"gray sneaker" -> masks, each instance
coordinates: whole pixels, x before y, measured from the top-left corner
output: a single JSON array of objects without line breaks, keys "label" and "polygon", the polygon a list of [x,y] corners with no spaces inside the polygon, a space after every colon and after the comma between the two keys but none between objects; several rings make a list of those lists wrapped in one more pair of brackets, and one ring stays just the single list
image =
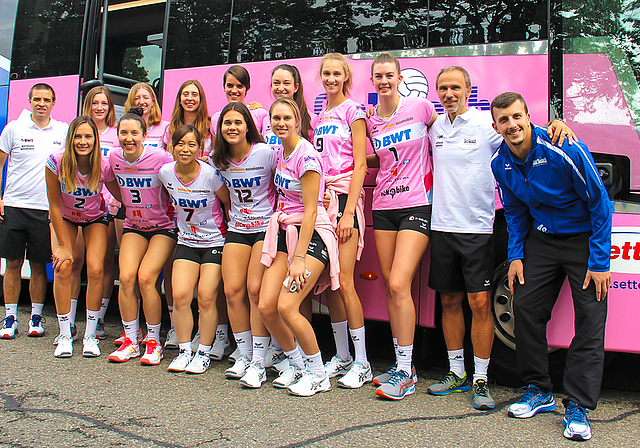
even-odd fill
[{"label": "gray sneaker", "polygon": [[[397,369],[397,363],[394,363],[387,371],[373,378],[373,385],[379,386],[389,381],[391,377]],[[412,365],[412,377],[414,384],[418,382],[417,372],[416,371],[415,366]]]},{"label": "gray sneaker", "polygon": [[466,372],[462,378],[457,376],[454,372],[448,372],[443,379],[443,380],[428,387],[427,392],[433,395],[447,395],[456,392],[465,392],[469,390],[468,378]]},{"label": "gray sneaker", "polygon": [[488,385],[484,379],[478,379],[473,385],[473,391],[472,395],[473,405],[476,409],[481,410],[489,410],[495,408],[495,403],[491,396],[489,392]]},{"label": "gray sneaker", "polygon": [[413,378],[407,374],[404,370],[396,370],[391,376],[388,382],[384,383],[376,389],[376,395],[392,400],[400,400],[407,396],[415,393],[415,384]]},{"label": "gray sneaker", "polygon": [[97,339],[102,340],[106,339],[106,334],[104,330],[104,322],[102,319],[98,319],[96,329],[96,335]]}]

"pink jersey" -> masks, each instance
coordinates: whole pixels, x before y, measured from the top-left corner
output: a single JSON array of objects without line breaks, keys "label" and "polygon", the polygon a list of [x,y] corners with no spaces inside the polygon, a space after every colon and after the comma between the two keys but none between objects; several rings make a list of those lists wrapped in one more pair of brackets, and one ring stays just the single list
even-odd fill
[{"label": "pink jersey", "polygon": [[[259,133],[262,133],[263,128],[262,128],[265,117],[269,117],[269,112],[262,108],[257,108],[259,109],[250,110],[250,114],[252,115],[254,122]],[[210,130],[212,135],[215,136],[217,131],[217,125],[221,114],[221,110],[212,116],[211,123],[211,128]]]},{"label": "pink jersey", "polygon": [[431,121],[434,111],[434,106],[429,100],[415,97],[400,97],[398,107],[389,119],[380,118],[377,114],[367,119],[367,130],[376,154],[379,156],[380,166],[376,179],[376,186],[374,190],[372,209],[378,210],[401,209],[431,204],[431,191],[433,183],[428,142],[428,131],[427,124]]},{"label": "pink jersey", "polygon": [[165,145],[163,141],[163,137],[166,129],[170,123],[166,121],[162,121],[159,123],[151,126],[147,129],[147,133],[146,138],[143,143],[143,146],[148,147],[155,147],[164,148]]},{"label": "pink jersey", "polygon": [[108,153],[113,149],[120,148],[119,140],[118,135],[117,128],[113,127],[109,127],[99,135],[100,145],[102,152],[103,157],[108,158]]},{"label": "pink jersey", "polygon": [[300,139],[297,146],[291,154],[284,160],[282,147],[278,153],[278,161],[274,180],[278,194],[278,204],[277,209],[287,214],[291,214],[299,212],[304,212],[304,207],[302,195],[302,186],[300,178],[308,171],[317,171],[321,176],[318,203],[321,206],[323,202],[325,188],[322,161],[310,142],[304,139]]},{"label": "pink jersey", "polygon": [[183,183],[176,173],[176,162],[167,164],[160,168],[158,177],[168,192],[177,211],[177,217],[179,233],[178,238],[179,244],[191,247],[202,248],[222,246],[224,242],[224,237],[222,232],[225,227],[222,212],[215,194],[223,185],[222,180],[216,175],[216,170],[205,162],[197,161],[200,170],[194,180],[187,184]]},{"label": "pink jersey", "polygon": [[266,231],[269,220],[274,210],[276,199],[276,194],[273,179],[273,172],[277,165],[278,152],[265,143],[254,143],[246,157],[239,164],[230,160],[230,166],[225,170],[219,170],[219,174],[229,189],[231,202],[229,229],[235,232],[248,233]]},{"label": "pink jersey", "polygon": [[120,187],[123,203],[126,207],[126,216],[123,227],[139,230],[150,231],[175,228],[174,218],[175,213],[167,193],[158,178],[158,173],[163,164],[174,162],[172,157],[166,150],[150,147],[146,147],[139,158],[130,164],[124,157],[122,149],[111,151],[109,155],[110,166],[118,181]]},{"label": "pink jersey", "polygon": [[[85,223],[93,221],[105,215],[107,210],[107,205],[103,196],[101,193],[104,183],[114,180],[114,176],[107,161],[101,157],[102,167],[101,179],[97,191],[93,191],[85,187],[86,176],[76,171],[76,190],[71,193],[67,192],[63,181],[61,179],[61,208],[63,218],[75,223]],[[60,170],[60,165],[64,151],[52,153],[46,161],[46,167],[59,178]]]},{"label": "pink jersey", "polygon": [[351,132],[351,125],[357,120],[366,118],[364,107],[351,99],[347,99],[336,107],[330,110],[323,109],[318,116],[318,120],[315,129],[314,141],[315,147],[322,159],[326,175],[334,176],[352,171],[354,167],[353,154],[353,142]]},{"label": "pink jersey", "polygon": [[[209,155],[212,149],[212,137],[210,133],[204,140],[204,148],[202,148],[201,153],[198,157],[204,156],[205,157]],[[169,132],[171,126],[167,126],[163,135],[163,141],[165,148],[169,148],[171,140],[171,136]]]},{"label": "pink jersey", "polygon": [[[263,120],[262,127],[262,134],[265,141],[269,145],[277,151],[281,147],[281,143],[279,138],[275,134],[272,130],[271,125],[270,116],[267,114]],[[314,133],[315,123],[317,123],[317,115],[311,113],[311,124],[312,128],[309,133],[308,139],[313,141]]]}]

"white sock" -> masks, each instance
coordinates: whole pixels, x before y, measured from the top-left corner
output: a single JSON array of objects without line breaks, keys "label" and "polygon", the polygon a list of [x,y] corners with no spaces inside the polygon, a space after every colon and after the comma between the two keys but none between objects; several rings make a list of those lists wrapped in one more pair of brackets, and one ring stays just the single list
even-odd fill
[{"label": "white sock", "polygon": [[335,342],[337,354],[341,359],[347,361],[352,359],[349,348],[348,326],[348,322],[346,320],[341,322],[332,322],[331,325]]},{"label": "white sock", "polygon": [[252,359],[252,343],[253,343],[252,339],[251,330],[238,333],[234,333],[234,338],[236,342],[238,350],[243,354],[250,360]]},{"label": "white sock", "polygon": [[17,303],[13,304],[14,303],[10,304],[5,304],[5,313],[6,317],[12,316],[17,319],[17,311],[18,305]]},{"label": "white sock", "polygon": [[208,355],[210,351],[211,347],[211,345],[205,345],[201,343],[200,343],[198,347],[198,352],[203,352]]},{"label": "white sock", "polygon": [[450,370],[451,371],[461,378],[465,376],[464,349],[459,349],[457,350],[451,350],[447,351],[448,355]]},{"label": "white sock", "polygon": [[57,315],[60,332],[61,335],[65,335],[70,338],[71,338],[71,330],[70,313],[68,313],[63,315],[59,314]]},{"label": "white sock", "polygon": [[[32,308],[31,315],[42,315],[43,311],[44,303],[32,303]],[[16,313],[17,311],[17,303],[16,305]]]},{"label": "white sock", "polygon": [[184,343],[179,343],[179,350],[182,351],[184,350],[187,354],[192,355],[191,343],[190,342],[186,342]]},{"label": "white sock", "polygon": [[134,344],[138,343],[137,335],[139,327],[138,320],[128,322],[123,320],[122,322],[124,327],[125,337],[130,339]]},{"label": "white sock", "polygon": [[89,336],[96,336],[96,329],[100,311],[94,311],[87,309],[86,312],[86,324],[84,336],[85,338]]},{"label": "white sock", "polygon": [[158,342],[160,341],[160,331],[161,323],[153,325],[147,322],[148,339],[151,340]]},{"label": "white sock", "polygon": [[71,319],[72,326],[75,326],[77,310],[78,300],[73,298],[71,300],[71,315],[70,313]]},{"label": "white sock", "polygon": [[170,319],[171,327],[169,328],[174,328],[173,311],[173,306],[168,306],[168,308]]},{"label": "white sock", "polygon": [[110,301],[110,298],[102,298],[101,305],[99,312],[99,319],[103,321]]},{"label": "white sock", "polygon": [[304,360],[302,356],[302,352],[297,345],[293,350],[284,352],[291,361],[295,366],[302,370],[306,369],[305,368]]},{"label": "white sock", "polygon": [[474,368],[473,383],[480,379],[487,381],[488,377],[487,374],[490,358],[485,359],[474,356]]},{"label": "white sock", "polygon": [[271,337],[271,345],[272,345],[279,351],[283,351],[281,347],[274,337]]},{"label": "white sock", "polygon": [[309,370],[313,372],[322,377],[324,377],[326,374],[323,361],[321,355],[320,350],[315,354],[311,355],[307,355],[307,365]]},{"label": "white sock", "polygon": [[223,337],[227,340],[229,340],[228,333],[228,324],[220,324],[217,326],[216,333],[216,337],[222,336]]},{"label": "white sock", "polygon": [[354,346],[355,352],[355,360],[361,363],[364,367],[368,367],[369,363],[367,357],[365,339],[365,327],[363,326],[356,329],[349,329],[350,334],[352,342]]},{"label": "white sock", "polygon": [[252,336],[253,343],[252,356],[252,361],[258,362],[260,366],[264,368],[265,364],[265,359],[271,337],[267,336],[268,337]]},{"label": "white sock", "polygon": [[301,354],[301,355],[305,361],[307,360],[307,356],[306,354],[297,341],[296,340],[296,344],[298,349]]},{"label": "white sock", "polygon": [[413,344],[406,346],[398,346],[398,370],[403,370],[410,377],[413,375],[411,374],[412,368],[412,358]]},{"label": "white sock", "polygon": [[398,342],[396,337],[393,337],[393,341],[394,351],[396,357],[396,361],[397,363],[398,355]]}]

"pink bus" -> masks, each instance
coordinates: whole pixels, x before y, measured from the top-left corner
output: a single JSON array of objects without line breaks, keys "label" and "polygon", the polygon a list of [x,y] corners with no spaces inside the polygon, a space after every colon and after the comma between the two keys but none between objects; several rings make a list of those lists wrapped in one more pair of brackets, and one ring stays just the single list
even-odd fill
[{"label": "pink bus", "polygon": [[[485,110],[496,95],[507,90],[520,92],[527,100],[534,123],[543,124],[553,117],[561,117],[591,149],[614,204],[611,264],[613,281],[609,296],[606,350],[640,353],[640,301],[640,105],[634,99],[639,93],[638,42],[625,23],[640,19],[639,13],[622,1],[606,2],[610,11],[602,11],[602,5],[554,0],[532,0],[459,2],[416,0],[411,2],[378,4],[367,0],[344,2],[260,2],[221,0],[214,2],[186,0],[89,1],[61,0],[54,3],[19,1],[11,63],[8,119],[15,119],[26,106],[27,90],[37,81],[49,82],[58,94],[53,116],[68,122],[76,116],[84,93],[96,85],[108,85],[121,105],[131,84],[145,80],[157,88],[165,118],[169,120],[179,85],[187,79],[199,79],[206,91],[211,115],[226,105],[221,76],[231,64],[241,64],[249,70],[252,82],[246,100],[259,102],[267,109],[273,100],[269,90],[271,69],[281,63],[294,64],[301,72],[307,104],[316,114],[323,105],[323,90],[316,76],[321,55],[334,50],[349,56],[356,84],[351,98],[369,107],[378,101],[369,79],[372,59],[383,50],[399,56],[403,69],[402,95],[427,97],[441,110],[434,86],[436,73],[446,65],[462,65],[470,72],[473,87],[469,105]],[[494,229],[497,259],[493,304],[496,338],[492,360],[493,377],[508,383],[515,381],[514,335],[512,301],[506,285],[506,232],[503,214],[498,206]],[[387,320],[386,299],[369,220],[367,224],[365,253],[356,268],[356,283],[367,319]],[[439,311],[436,294],[427,287],[430,258],[427,250],[412,287],[419,327],[436,327]],[[573,308],[566,284],[548,327],[550,351],[568,347],[573,336]],[[365,182],[369,218],[376,170],[370,170]]]}]

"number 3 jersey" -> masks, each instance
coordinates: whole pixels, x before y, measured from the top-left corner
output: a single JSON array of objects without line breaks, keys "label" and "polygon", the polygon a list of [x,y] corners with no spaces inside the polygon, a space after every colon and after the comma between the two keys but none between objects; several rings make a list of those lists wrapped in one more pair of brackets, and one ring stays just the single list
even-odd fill
[{"label": "number 3 jersey", "polygon": [[276,167],[278,154],[276,149],[265,143],[253,143],[246,157],[239,163],[230,160],[228,169],[218,171],[221,178],[230,190],[231,204],[229,230],[241,233],[249,233],[266,231],[269,220],[275,208],[276,194],[273,179],[273,172]]},{"label": "number 3 jersey", "polygon": [[372,209],[379,210],[400,209],[431,204],[431,192],[433,181],[428,142],[428,125],[434,113],[434,105],[426,99],[413,97],[409,98],[401,97],[394,115],[387,119],[375,115],[367,119],[367,130],[375,151],[380,160],[380,166],[376,179],[376,186],[374,190]]},{"label": "number 3 jersey", "polygon": [[182,182],[176,172],[176,162],[164,165],[160,170],[158,177],[168,192],[177,211],[178,219],[178,244],[196,248],[203,248],[220,246],[224,245],[224,237],[221,230],[224,225],[223,215],[215,194],[223,185],[214,168],[203,162],[197,160],[199,171],[194,180],[187,184]]},{"label": "number 3 jersey", "polygon": [[[76,189],[72,192],[68,192],[63,181],[61,179],[61,195],[60,199],[62,214],[63,218],[75,223],[85,223],[93,221],[100,217],[105,215],[107,210],[107,205],[101,192],[105,181],[109,182],[115,179],[108,164],[105,159],[101,158],[101,179],[97,191],[92,191],[85,186],[86,176],[76,171]],[[54,174],[59,177],[60,173],[60,165],[64,151],[51,154],[46,161],[46,167]]]},{"label": "number 3 jersey", "polygon": [[124,157],[122,148],[109,152],[109,160],[111,168],[119,184],[122,197],[122,202],[126,209],[126,217],[124,223],[125,228],[147,231],[152,231],[175,228],[174,218],[175,212],[166,191],[158,178],[158,172],[162,166],[173,161],[172,156],[162,148],[146,147],[139,158],[133,162],[127,161]]}]

